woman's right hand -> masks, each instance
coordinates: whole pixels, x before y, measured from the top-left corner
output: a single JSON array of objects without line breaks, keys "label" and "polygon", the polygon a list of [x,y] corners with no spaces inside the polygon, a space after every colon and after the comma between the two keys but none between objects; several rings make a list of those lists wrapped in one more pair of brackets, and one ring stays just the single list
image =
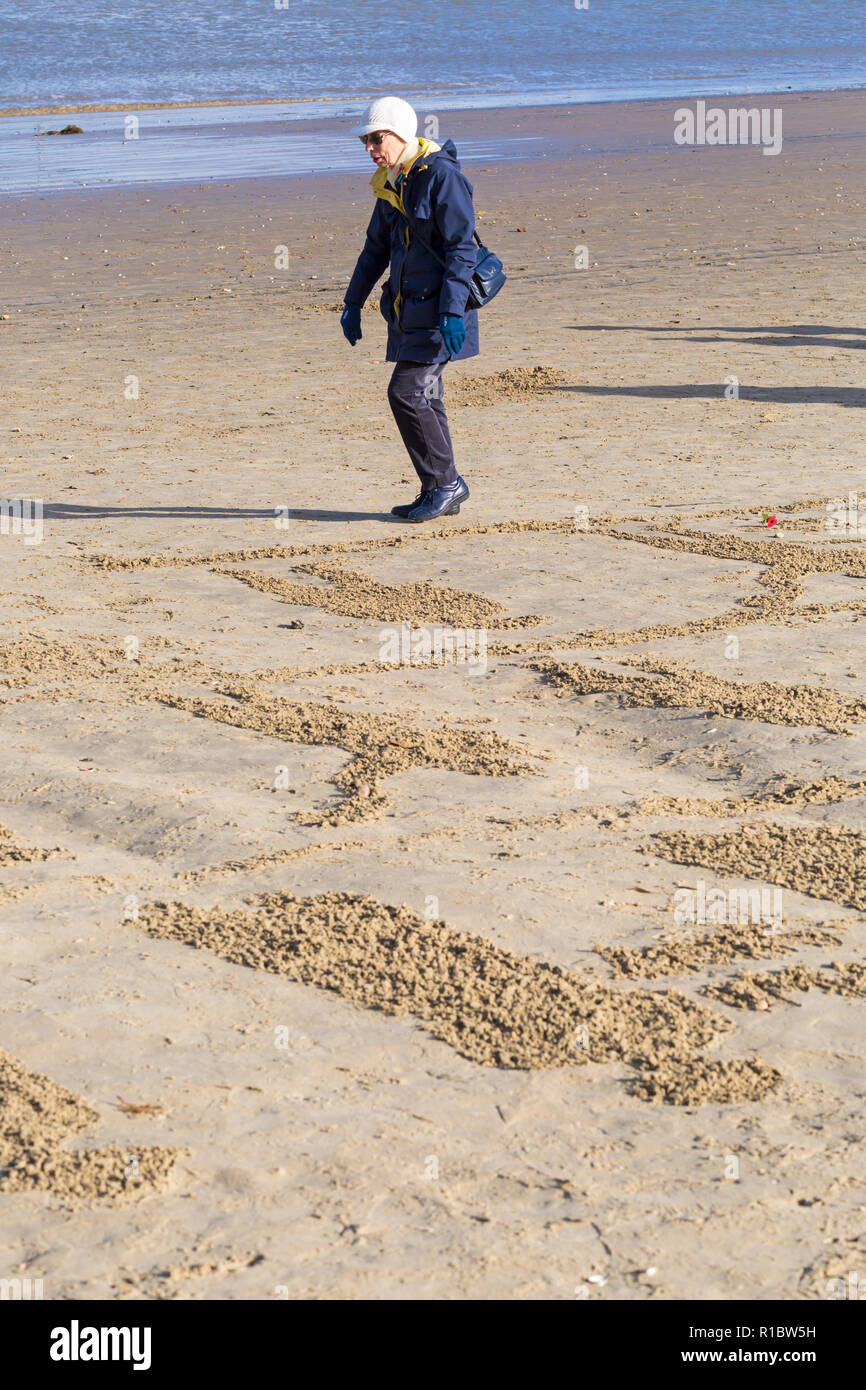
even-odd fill
[{"label": "woman's right hand", "polygon": [[349,343],[353,346],[362,338],[361,323],[361,311],[360,306],[347,303],[341,315],[340,322],[344,335]]}]

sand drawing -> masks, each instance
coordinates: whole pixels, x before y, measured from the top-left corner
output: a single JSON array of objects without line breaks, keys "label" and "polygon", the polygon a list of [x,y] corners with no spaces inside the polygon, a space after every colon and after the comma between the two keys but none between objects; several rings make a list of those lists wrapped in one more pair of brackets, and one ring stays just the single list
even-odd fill
[{"label": "sand drawing", "polygon": [[[758,1098],[778,1086],[780,1074],[755,1058],[722,1063],[697,1054],[732,1025],[674,992],[622,992],[504,950],[365,895],[327,894],[302,901],[280,893],[260,896],[253,908],[204,910],[178,902],[151,904],[139,924],[149,935],[206,948],[225,958],[333,991],[365,1008],[415,1016],[429,1032],[480,1065],[532,1069],[617,1059],[634,1070],[633,1095],[678,1104]],[[350,759],[333,778],[340,802],[295,817],[302,826],[338,828],[379,818],[389,803],[382,786],[393,774],[434,767],[495,779],[537,775],[550,755],[479,727],[408,727],[396,717],[276,694],[268,685],[345,672],[383,672],[383,663],[367,662],[230,674],[189,653],[179,656],[167,641],[137,662],[85,641],[4,644],[2,675],[10,699],[62,699],[104,686],[131,703],[158,703],[189,715],[293,743],[342,748]],[[600,537],[759,565],[759,593],[743,598],[741,608],[693,623],[621,631],[589,631],[497,645],[502,656],[523,662],[562,698],[607,694],[632,707],[699,709],[737,719],[842,732],[865,721],[866,703],[827,688],[725,679],[660,654],[617,655],[618,671],[540,655],[546,651],[611,649],[744,623],[788,622],[794,613],[816,620],[828,607],[797,606],[804,576],[822,572],[866,577],[862,550],[756,540],[695,530],[678,519],[656,520],[649,530],[635,531],[614,517],[591,524]],[[104,573],[133,568],[205,565],[288,603],[378,623],[403,621],[521,627],[540,624],[541,617],[510,617],[501,603],[475,593],[418,582],[390,585],[344,566],[343,555],[376,553],[390,541],[129,560],[92,556],[82,562]],[[775,883],[855,908],[866,909],[864,836],[843,827],[776,825],[755,821],[729,833],[657,831],[646,846],[655,856]],[[768,960],[842,940],[828,929],[809,927],[770,934],[762,927],[743,925],[645,948],[600,947],[601,958],[622,978],[674,978],[739,959]],[[718,818],[840,803],[863,794],[864,780],[830,777],[722,800],[649,796],[633,805],[635,816]],[[715,982],[703,991],[724,1005],[812,986],[858,996],[862,982],[853,966],[814,969],[794,965],[776,973]],[[339,845],[312,843],[182,873],[177,885],[269,867]],[[314,584],[228,566],[281,557]],[[24,851],[3,831],[4,861],[57,851]],[[420,545],[445,544],[461,534],[457,529],[416,538]],[[506,535],[518,529],[507,525],[464,529]],[[522,523],[518,532],[549,530],[551,522]],[[207,698],[191,692],[204,684],[212,690]]]},{"label": "sand drawing", "polygon": [[73,1204],[98,1200],[119,1200],[161,1189],[169,1179],[180,1151],[162,1146],[120,1145],[113,1143],[96,1148],[72,1148],[74,1140],[99,1124],[98,1114],[88,1103],[48,1078],[29,1069],[0,1048],[0,1192],[44,1191]]},{"label": "sand drawing", "polygon": [[309,900],[278,894],[261,896],[247,908],[233,911],[196,909],[179,902],[153,903],[140,922],[147,934],[209,950],[231,961],[330,990],[365,1007],[396,1016],[413,1015],[434,1035],[479,1065],[531,1070],[621,1060],[637,1072],[632,1087],[644,1098],[685,1105],[755,1098],[772,1090],[782,1078],[758,1060],[723,1062],[697,1057],[696,1052],[730,1029],[730,1023],[675,992],[616,992],[556,967],[530,960],[494,946],[483,937],[453,931],[442,921],[430,922],[405,907],[392,907],[365,896],[326,894]]}]

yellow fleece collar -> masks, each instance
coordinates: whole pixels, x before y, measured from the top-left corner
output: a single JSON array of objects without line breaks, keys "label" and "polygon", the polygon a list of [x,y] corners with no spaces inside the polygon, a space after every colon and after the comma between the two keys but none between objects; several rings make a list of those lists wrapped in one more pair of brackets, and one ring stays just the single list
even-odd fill
[{"label": "yellow fleece collar", "polygon": [[[378,168],[369,182],[375,196],[383,198],[394,206],[405,215],[405,210],[400,196],[387,182],[388,168]],[[418,152],[403,169],[404,179],[415,165],[418,160],[439,150],[441,146],[435,141],[419,137],[419,148]]]}]

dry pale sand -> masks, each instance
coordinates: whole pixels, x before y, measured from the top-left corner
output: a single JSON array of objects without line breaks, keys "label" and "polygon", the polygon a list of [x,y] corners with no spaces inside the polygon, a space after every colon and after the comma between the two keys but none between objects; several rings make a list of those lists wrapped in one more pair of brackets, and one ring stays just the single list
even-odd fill
[{"label": "dry pale sand", "polygon": [[[458,519],[411,529],[385,515],[414,485],[386,408],[382,322],[371,308],[356,351],[342,341],[337,312],[369,210],[368,175],[8,199],[1,204],[4,495],[44,499],[44,540],[1,536],[3,780],[0,839],[3,1017],[0,1032],[0,1276],[43,1277],[46,1298],[288,1298],[822,1299],[832,1278],[864,1270],[862,954],[866,916],[866,690],[860,622],[866,609],[866,550],[856,530],[827,531],[826,499],[866,488],[861,452],[866,330],[862,301],[866,96],[784,95],[784,150],[673,147],[673,103],[454,114],[442,136],[539,135],[533,161],[471,166],[481,225],[508,265],[510,284],[482,321],[483,355],[446,374],[455,444],[473,496]],[[400,625],[484,629],[487,667],[389,664],[381,640]],[[733,907],[763,896],[774,920],[739,920]],[[711,904],[701,920],[682,920],[683,889]],[[762,508],[779,515],[781,537],[762,526]]]}]

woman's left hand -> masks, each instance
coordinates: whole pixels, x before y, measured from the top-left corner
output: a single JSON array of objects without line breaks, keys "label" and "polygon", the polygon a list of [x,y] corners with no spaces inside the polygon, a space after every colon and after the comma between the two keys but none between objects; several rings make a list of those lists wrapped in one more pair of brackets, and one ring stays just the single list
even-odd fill
[{"label": "woman's left hand", "polygon": [[442,336],[445,347],[452,356],[456,356],[460,351],[465,341],[466,331],[464,319],[460,315],[452,314],[440,314],[439,319],[439,330]]}]

